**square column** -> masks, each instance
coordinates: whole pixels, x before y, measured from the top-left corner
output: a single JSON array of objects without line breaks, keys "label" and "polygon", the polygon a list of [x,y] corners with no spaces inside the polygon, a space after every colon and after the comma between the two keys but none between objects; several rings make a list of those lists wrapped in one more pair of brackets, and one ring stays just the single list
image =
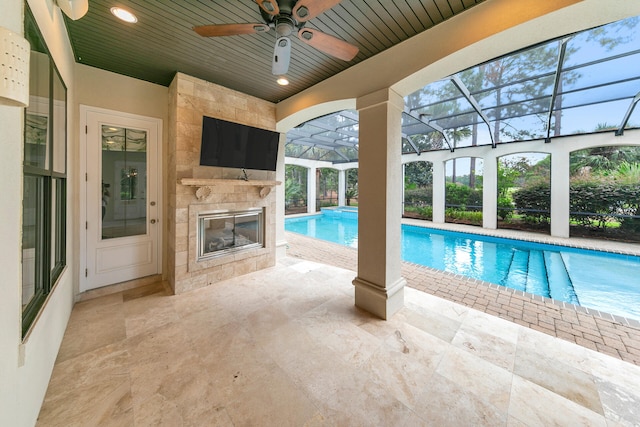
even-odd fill
[{"label": "square column", "polygon": [[570,175],[569,167],[570,163],[570,153],[558,150],[553,152],[551,159],[551,199],[550,203],[551,227],[551,236],[567,238],[570,236]]},{"label": "square column", "polygon": [[[287,244],[285,234],[285,185],[280,185],[275,187],[276,199],[276,230],[275,234],[276,240],[276,259],[283,259],[286,255],[286,246]],[[286,179],[285,151],[286,135],[285,133],[281,133],[279,139],[278,154],[276,172],[276,180],[285,183]]]},{"label": "square column", "polygon": [[317,170],[314,166],[307,169],[307,213],[316,213],[316,187],[317,185],[316,180]]},{"label": "square column", "polygon": [[482,158],[483,164],[483,228],[490,229],[497,229],[497,190],[498,186],[497,177],[497,171],[498,159],[493,155],[489,155]]},{"label": "square column", "polygon": [[338,206],[345,206],[345,197],[346,189],[345,170],[338,170]]},{"label": "square column", "polygon": [[355,288],[355,305],[383,319],[387,319],[403,307],[405,279],[401,277],[401,227],[402,205],[401,124],[401,116],[404,106],[404,99],[392,90],[384,89],[357,99],[357,108],[359,112],[359,181],[358,274],[353,281]]},{"label": "square column", "polygon": [[445,163],[441,160],[437,160],[432,162],[432,175],[433,179],[432,190],[433,191],[432,198],[432,219],[433,223],[439,223],[441,224],[445,223],[446,184],[445,177]]}]

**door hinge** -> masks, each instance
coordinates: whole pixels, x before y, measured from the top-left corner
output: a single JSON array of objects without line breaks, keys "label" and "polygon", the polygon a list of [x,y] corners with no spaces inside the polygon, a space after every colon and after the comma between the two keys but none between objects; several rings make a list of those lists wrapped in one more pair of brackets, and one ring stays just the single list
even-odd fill
[{"label": "door hinge", "polygon": [[85,181],[88,181],[88,173],[85,173]]},{"label": "door hinge", "polygon": [[85,125],[85,134],[88,134],[88,125]]},{"label": "door hinge", "polygon": [[89,221],[85,222],[85,229],[88,230],[88,222]]},{"label": "door hinge", "polygon": [[85,277],[88,277],[88,268],[86,268],[85,271]]}]

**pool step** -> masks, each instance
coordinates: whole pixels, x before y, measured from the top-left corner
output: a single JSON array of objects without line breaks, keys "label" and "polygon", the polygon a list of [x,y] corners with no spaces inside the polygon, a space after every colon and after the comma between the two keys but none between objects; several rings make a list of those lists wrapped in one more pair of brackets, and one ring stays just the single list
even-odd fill
[{"label": "pool step", "polygon": [[513,251],[508,271],[501,283],[504,286],[514,289],[575,304],[579,303],[561,253],[552,251],[522,250],[517,249]]},{"label": "pool step", "polygon": [[549,285],[543,252],[535,250],[537,251],[530,251],[529,258],[529,265],[526,286],[526,292],[546,297],[550,297],[550,292]]},{"label": "pool step", "polygon": [[502,279],[501,285],[507,287],[518,290],[525,291],[527,281],[529,257],[529,251],[525,251],[516,249],[512,252],[512,257],[508,272],[503,280]]},{"label": "pool step", "polygon": [[578,305],[579,303],[577,296],[574,289],[572,281],[567,272],[566,266],[560,252],[544,251],[544,260],[546,267],[548,277],[553,277],[553,280],[550,280],[550,297],[556,300],[563,301]]}]

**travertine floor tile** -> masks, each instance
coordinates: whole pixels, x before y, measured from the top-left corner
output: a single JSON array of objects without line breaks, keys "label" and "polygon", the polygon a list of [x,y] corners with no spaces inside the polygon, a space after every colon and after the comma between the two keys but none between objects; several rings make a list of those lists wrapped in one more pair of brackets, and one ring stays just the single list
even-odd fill
[{"label": "travertine floor tile", "polygon": [[531,382],[514,375],[509,408],[509,415],[515,418],[527,426],[600,426],[604,427],[608,424],[603,416]]},{"label": "travertine floor tile", "polygon": [[276,267],[218,283],[183,295],[169,296],[162,289],[162,283],[140,289],[120,292],[79,303],[74,309],[37,424],[43,426],[233,426],[247,425],[336,426],[501,426],[516,427],[546,425],[640,426],[640,367],[407,287],[404,308],[388,321],[382,321],[353,305],[353,272],[288,257]]},{"label": "travertine floor tile", "polygon": [[516,344],[515,342],[505,340],[498,335],[494,334],[493,331],[477,329],[472,325],[467,327],[463,323],[451,343],[455,346],[470,352],[475,355],[495,365],[507,370],[511,371],[515,360]]},{"label": "travertine floor tile", "polygon": [[455,383],[463,389],[474,393],[477,397],[485,400],[501,412],[506,413],[508,409],[513,376],[512,373],[480,358],[465,350],[452,347],[443,357],[436,371],[440,375]]},{"label": "travertine floor tile", "polygon": [[424,421],[424,425],[443,426],[497,426],[506,424],[507,413],[500,411],[494,406],[471,391],[444,377],[436,372],[424,391],[419,397],[419,403],[416,409],[416,413]]},{"label": "travertine floor tile", "polygon": [[131,388],[129,373],[129,355],[122,341],[83,354],[56,364],[38,420],[38,426],[80,426],[93,425],[126,426],[133,424],[133,410]]},{"label": "travertine floor tile", "polygon": [[594,378],[592,375],[574,367],[557,358],[547,356],[544,347],[533,349],[520,347],[517,352],[513,373],[583,406],[602,415],[603,411]]}]

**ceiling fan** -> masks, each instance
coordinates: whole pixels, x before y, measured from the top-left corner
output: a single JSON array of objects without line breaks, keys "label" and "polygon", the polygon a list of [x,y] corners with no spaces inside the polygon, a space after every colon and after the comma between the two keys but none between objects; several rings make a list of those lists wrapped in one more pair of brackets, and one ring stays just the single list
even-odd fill
[{"label": "ceiling fan", "polygon": [[272,74],[277,75],[283,75],[287,73],[289,67],[291,52],[291,41],[289,36],[296,32],[299,39],[303,42],[325,53],[345,61],[351,61],[359,51],[358,47],[335,37],[315,29],[305,28],[306,22],[339,4],[342,0],[254,0],[259,6],[264,23],[221,24],[196,26],[192,30],[204,37],[216,37],[267,32],[272,28],[277,32],[272,64]]}]

